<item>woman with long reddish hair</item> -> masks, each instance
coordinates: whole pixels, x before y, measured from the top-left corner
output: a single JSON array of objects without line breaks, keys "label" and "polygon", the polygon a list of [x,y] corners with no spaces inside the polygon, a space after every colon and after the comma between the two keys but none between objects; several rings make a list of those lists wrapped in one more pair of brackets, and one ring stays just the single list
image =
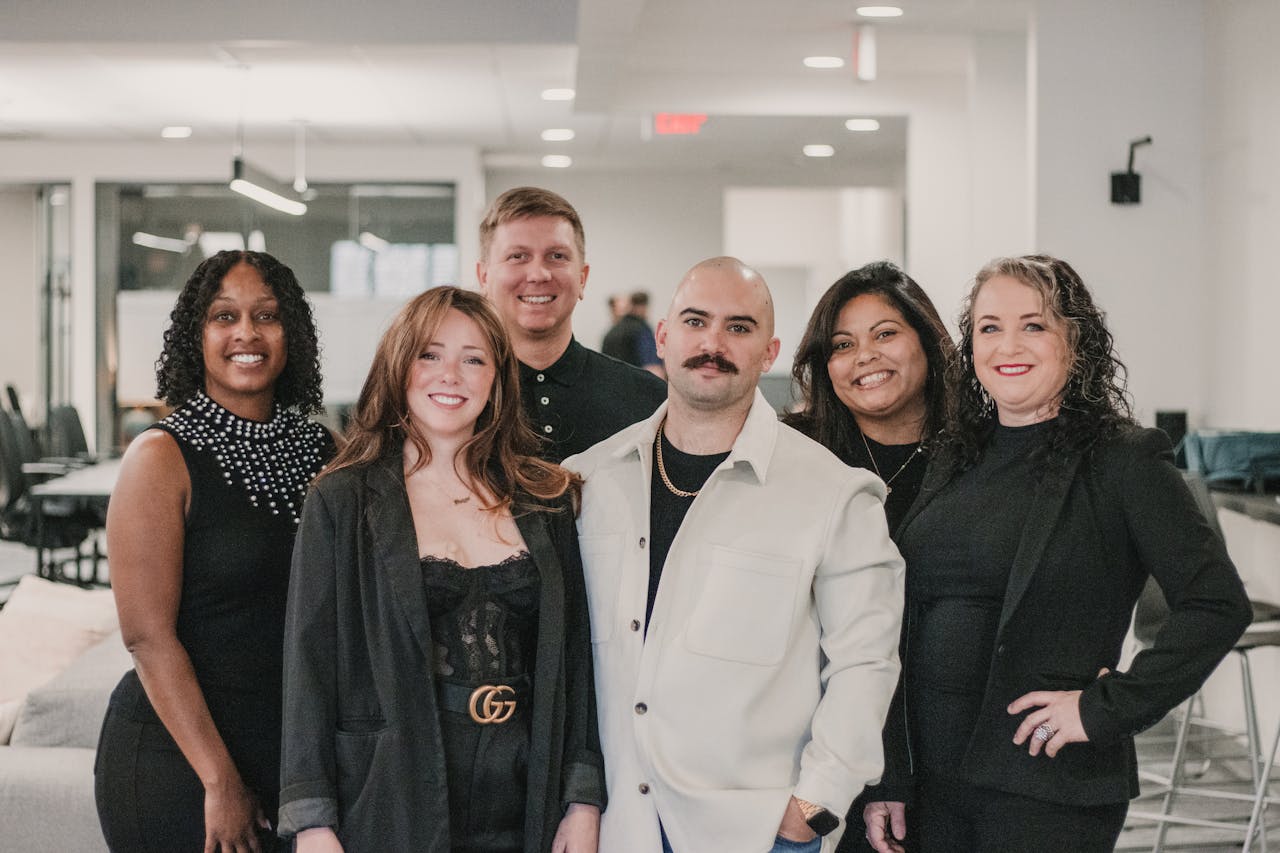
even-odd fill
[{"label": "woman with long reddish hair", "polygon": [[480,295],[447,286],[426,292],[406,305],[383,336],[356,407],[344,449],[312,488],[299,533],[288,605],[281,832],[296,837],[298,852],[384,850],[492,853],[595,853],[604,788],[594,706],[587,610],[573,516],[581,481],[568,471],[536,458],[537,438],[525,423],[519,395],[517,363],[497,315]]}]

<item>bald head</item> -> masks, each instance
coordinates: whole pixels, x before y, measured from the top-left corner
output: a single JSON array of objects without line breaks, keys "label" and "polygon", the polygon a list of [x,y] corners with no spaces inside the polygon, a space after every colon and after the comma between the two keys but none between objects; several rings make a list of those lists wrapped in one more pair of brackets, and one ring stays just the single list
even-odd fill
[{"label": "bald head", "polygon": [[687,302],[690,290],[723,293],[734,298],[743,305],[753,307],[753,318],[767,337],[772,337],[774,329],[774,312],[771,294],[765,281],[760,273],[740,260],[730,256],[720,256],[703,260],[693,266],[684,276],[677,288],[668,315],[669,319],[679,313]]},{"label": "bald head", "polygon": [[774,334],[774,313],[771,295],[761,275],[734,257],[716,257],[701,262],[688,271],[678,287],[667,315],[659,324],[656,336],[659,354],[663,359],[669,381],[669,398],[689,411],[718,412],[735,409],[745,414],[751,403],[759,376],[771,368],[780,347]]}]

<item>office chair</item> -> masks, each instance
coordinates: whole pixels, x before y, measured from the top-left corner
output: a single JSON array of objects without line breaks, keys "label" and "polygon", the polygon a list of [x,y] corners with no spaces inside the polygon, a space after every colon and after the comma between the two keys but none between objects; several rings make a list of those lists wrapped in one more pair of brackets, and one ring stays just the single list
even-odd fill
[{"label": "office chair", "polygon": [[[93,558],[95,568],[100,555],[92,532],[101,526],[101,514],[78,500],[46,499],[41,504],[41,517],[37,516],[29,490],[43,475],[32,468],[40,468],[41,464],[26,463],[23,456],[28,443],[21,439],[18,425],[9,413],[0,412],[0,539],[53,551],[74,549],[74,557],[37,567],[41,573],[65,577],[63,570],[67,563],[74,562],[76,566],[76,580],[84,582],[81,565],[83,559]],[[93,538],[93,551],[86,556],[80,549],[89,538]],[[46,474],[66,473],[64,467]]]}]

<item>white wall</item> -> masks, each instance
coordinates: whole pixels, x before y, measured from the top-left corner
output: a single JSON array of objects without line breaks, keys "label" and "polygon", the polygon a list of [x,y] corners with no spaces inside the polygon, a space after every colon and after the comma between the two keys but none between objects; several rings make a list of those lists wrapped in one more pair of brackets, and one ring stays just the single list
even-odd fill
[{"label": "white wall", "polygon": [[[1081,0],[1071,3],[1037,0],[1035,30],[1035,158],[1037,177],[1034,223],[1037,249],[1067,259],[1080,273],[1106,312],[1122,358],[1127,364],[1138,415],[1148,423],[1159,409],[1188,409],[1193,426],[1206,420],[1207,365],[1214,346],[1204,317],[1210,289],[1204,286],[1204,35],[1201,2]],[[1142,176],[1142,203],[1134,207],[1110,204],[1109,173],[1125,169],[1129,141],[1150,134],[1155,144],[1139,150],[1135,168]]]},{"label": "white wall", "polygon": [[[96,419],[95,383],[97,374],[95,305],[96,271],[94,252],[96,233],[94,193],[97,182],[136,181],[219,181],[229,179],[231,156],[230,144],[0,142],[0,183],[71,182],[72,235],[71,285],[75,348],[72,354],[72,401],[81,412],[91,445],[95,443]],[[455,213],[460,254],[464,259],[477,254],[475,228],[484,207],[483,175],[478,148],[467,146],[441,147],[417,146],[311,146],[307,150],[308,179],[316,182],[403,181],[449,181],[456,185]],[[246,145],[245,154],[256,165],[277,175],[292,175],[294,151],[290,145]]]},{"label": "white wall", "polygon": [[1280,265],[1274,260],[1280,233],[1280,92],[1280,66],[1273,39],[1280,30],[1280,5],[1272,0],[1236,0],[1213,5],[1214,15],[1207,17],[1205,136],[1205,265],[1200,284],[1207,304],[1207,322],[1199,322],[1189,333],[1208,340],[1208,416],[1203,419],[1210,426],[1280,431]]},{"label": "white wall", "polygon": [[41,271],[39,238],[37,192],[33,186],[0,187],[0,258],[4,259],[0,287],[0,301],[4,318],[0,340],[0,385],[13,384],[22,396],[24,411],[32,422],[42,418],[35,404],[43,402],[39,385],[40,367],[40,311]]}]

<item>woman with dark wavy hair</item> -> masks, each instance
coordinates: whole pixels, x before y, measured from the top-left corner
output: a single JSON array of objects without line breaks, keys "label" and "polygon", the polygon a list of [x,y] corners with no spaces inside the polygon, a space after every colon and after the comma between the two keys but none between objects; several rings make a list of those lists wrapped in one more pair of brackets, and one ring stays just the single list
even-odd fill
[{"label": "woman with dark wavy hair", "polygon": [[158,395],[176,410],[129,445],[108,512],[107,533],[112,582],[124,640],[136,663],[113,693],[97,750],[96,795],[104,836],[112,850],[259,851],[274,849],[279,783],[284,612],[293,541],[307,484],[334,450],[328,432],[306,418],[319,409],[321,394],[317,339],[309,305],[291,270],[271,256],[254,252],[222,252],[201,263],[179,295],[157,367]]},{"label": "woman with dark wavy hair", "polygon": [[[995,260],[979,271],[960,318],[962,338],[949,385],[956,395],[943,442],[897,540],[908,567],[902,697],[886,728],[885,797],[865,806],[869,841],[882,853],[910,848],[921,851],[1111,851],[1124,822],[1128,799],[1138,794],[1133,737],[1197,690],[1250,622],[1251,609],[1234,568],[1173,464],[1167,436],[1139,426],[1131,418],[1121,365],[1101,313],[1076,271],[1063,260],[1039,255]],[[1170,604],[1170,616],[1152,646],[1137,654],[1126,671],[1115,671],[1135,601],[1150,574]],[[903,802],[916,803],[907,826]]]},{"label": "woman with dark wavy hair", "polygon": [[596,724],[585,590],[573,516],[582,481],[567,470],[537,458],[538,439],[526,423],[519,392],[518,363],[497,314],[479,294],[444,286],[419,295],[401,310],[381,340],[348,430],[348,443],[309,495],[295,556],[288,611],[281,832],[296,837],[296,851],[414,850],[423,853],[595,853],[605,788]]},{"label": "woman with dark wavy hair", "polygon": [[917,494],[927,466],[929,447],[942,427],[945,413],[945,371],[955,348],[935,307],[920,286],[897,266],[884,260],[853,270],[835,282],[819,300],[798,347],[792,374],[800,393],[800,410],[783,420],[828,448],[847,464],[875,472],[888,486],[886,506],[890,532],[894,531]]}]

